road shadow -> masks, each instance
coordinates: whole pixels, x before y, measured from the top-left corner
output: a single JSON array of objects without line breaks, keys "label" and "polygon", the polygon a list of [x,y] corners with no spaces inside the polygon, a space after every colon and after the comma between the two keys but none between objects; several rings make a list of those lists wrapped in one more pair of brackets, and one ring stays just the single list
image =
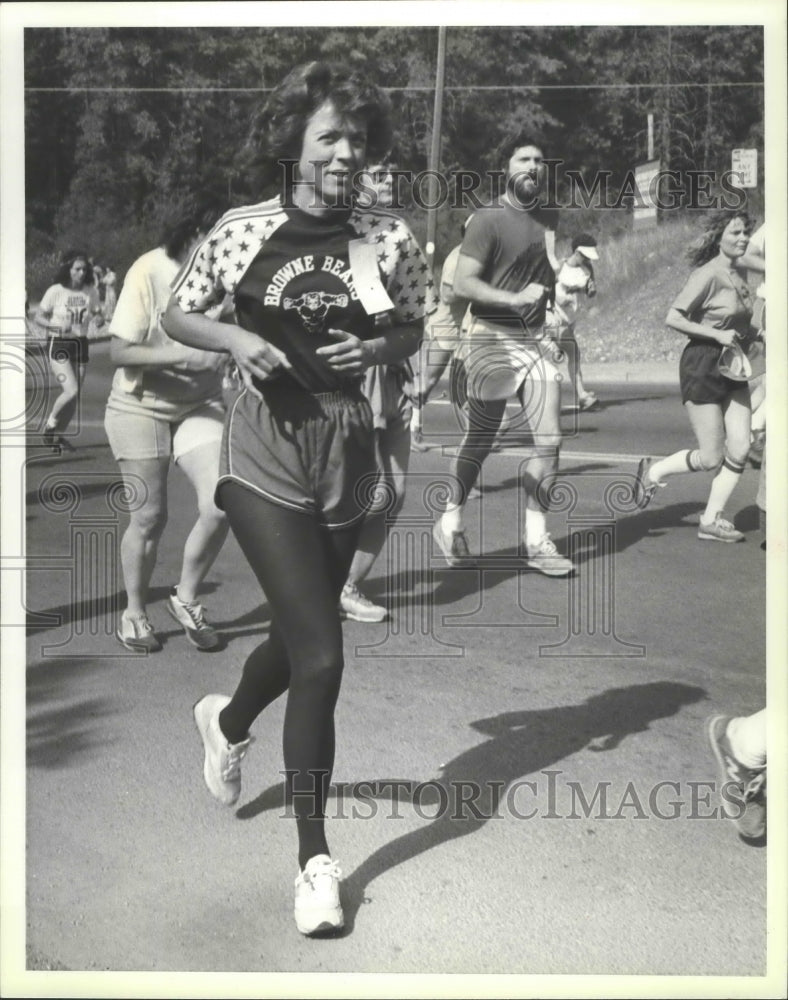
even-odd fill
[{"label": "road shadow", "polygon": [[[115,474],[108,473],[106,477],[93,482],[77,482],[75,486],[78,493],[78,503],[87,498],[102,497],[107,497],[112,490],[122,490],[123,481],[119,473]],[[59,516],[59,513],[52,512],[46,508],[45,504],[53,502],[52,494],[60,488],[62,481],[58,481],[54,487],[50,484],[47,490],[42,494],[42,484],[26,492],[25,501],[27,506],[42,506],[53,517]],[[68,472],[65,468],[63,473],[64,481],[67,477]],[[105,509],[112,512],[112,508],[107,505]],[[104,515],[105,511],[100,509],[100,513]]]},{"label": "road shadow", "polygon": [[[373,600],[394,603],[398,596],[421,594],[436,607],[445,606],[477,594],[491,591],[520,574],[527,574],[536,579],[543,578],[555,589],[565,586],[570,576],[551,578],[545,577],[539,570],[527,566],[524,547],[520,544],[496,549],[485,549],[475,560],[472,566],[453,569],[437,561],[439,553],[433,552],[435,558],[432,565],[408,567],[387,577],[371,578],[364,592]],[[615,555],[646,538],[657,539],[672,529],[690,526],[704,507],[702,503],[689,501],[662,507],[651,507],[646,510],[620,516],[616,519],[599,517],[599,533],[611,533],[612,540],[611,553]],[[570,554],[576,569],[575,576],[604,555],[600,555],[600,542],[587,522],[582,526],[583,537],[578,540],[571,535],[572,523],[566,525],[571,531],[553,538],[560,553]]]},{"label": "road shadow", "polygon": [[82,691],[90,673],[99,670],[115,669],[107,661],[87,661],[81,657],[71,659],[59,657],[41,661],[28,666],[26,674],[26,764],[33,768],[56,769],[69,766],[75,758],[91,755],[115,742],[100,721],[117,713],[108,699],[87,698],[66,702],[71,685]]},{"label": "road shadow", "polygon": [[758,530],[760,527],[760,521],[761,513],[758,507],[754,504],[748,506],[737,512],[733,520],[735,527],[739,530],[745,532]]},{"label": "road shadow", "polygon": [[660,392],[655,394],[643,395],[619,396],[612,398],[598,397],[599,406],[592,411],[581,411],[581,416],[586,417],[606,410],[641,402],[651,402],[675,397],[677,393]]},{"label": "road shadow", "polygon": [[[101,596],[101,608],[97,607],[97,597],[74,601],[46,608],[32,608],[28,599],[25,606],[27,622],[26,635],[37,635],[48,630],[61,627],[70,622],[84,621],[98,617],[103,617],[104,608],[116,608],[120,612],[125,606],[125,590],[117,589],[113,593]],[[148,595],[148,604],[152,605],[160,601],[164,602],[170,594],[170,586],[161,585],[150,588]],[[201,594],[212,594],[220,587],[218,583],[205,581],[201,585]],[[43,623],[36,622],[36,616],[50,616],[57,619],[53,622]]]},{"label": "road shadow", "polygon": [[[627,736],[647,731],[653,721],[675,715],[683,707],[708,697],[704,688],[670,681],[656,681],[629,687],[613,688],[592,696],[582,703],[543,709],[515,710],[468,723],[473,730],[488,737],[483,743],[471,747],[441,767],[439,776],[425,780],[423,776],[400,779],[374,778],[332,786],[333,805],[329,802],[326,814],[351,818],[355,804],[357,817],[371,818],[385,802],[389,807],[414,805],[416,792],[420,809],[434,809],[435,819],[426,819],[424,825],[386,843],[361,863],[342,883],[346,925],[344,934],[352,933],[358,908],[370,901],[367,891],[372,882],[393,869],[443,845],[481,830],[491,818],[504,815],[508,806],[504,793],[515,781],[538,774],[581,751],[596,753],[615,751]],[[246,821],[273,809],[283,810],[285,803],[283,783],[265,789],[260,795],[237,810],[236,817]],[[527,806],[543,814],[549,804],[531,796]],[[585,788],[586,799],[590,802],[594,789]]]}]

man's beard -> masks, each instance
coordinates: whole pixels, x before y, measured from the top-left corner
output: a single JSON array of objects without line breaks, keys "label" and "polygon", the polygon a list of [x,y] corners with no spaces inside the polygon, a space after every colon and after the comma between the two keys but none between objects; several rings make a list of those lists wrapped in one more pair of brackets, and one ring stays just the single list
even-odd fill
[{"label": "man's beard", "polygon": [[534,207],[538,202],[538,198],[542,188],[542,180],[539,176],[535,179],[525,171],[509,176],[507,180],[507,191],[515,205],[524,208]]}]

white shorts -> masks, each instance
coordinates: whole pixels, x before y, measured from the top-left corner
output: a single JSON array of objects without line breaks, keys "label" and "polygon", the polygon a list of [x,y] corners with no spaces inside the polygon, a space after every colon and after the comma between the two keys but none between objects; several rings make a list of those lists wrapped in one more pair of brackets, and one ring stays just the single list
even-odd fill
[{"label": "white shorts", "polygon": [[118,461],[127,460],[136,461],[171,457],[176,464],[187,453],[202,445],[215,444],[218,450],[222,438],[225,414],[221,400],[213,399],[190,406],[182,406],[165,415],[144,409],[128,410],[113,404],[118,396],[113,392],[106,409],[104,426],[114,458]]},{"label": "white shorts", "polygon": [[558,367],[561,355],[560,348],[548,337],[523,339],[516,336],[518,331],[511,327],[499,325],[474,317],[471,322],[462,350],[468,383],[468,397],[484,401],[502,400],[513,397],[527,379],[540,382],[557,381],[561,379]]}]

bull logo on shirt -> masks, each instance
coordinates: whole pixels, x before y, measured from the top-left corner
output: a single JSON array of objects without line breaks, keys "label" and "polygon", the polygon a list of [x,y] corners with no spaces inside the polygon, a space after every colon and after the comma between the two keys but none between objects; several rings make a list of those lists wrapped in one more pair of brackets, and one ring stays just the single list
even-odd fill
[{"label": "bull logo on shirt", "polygon": [[335,294],[323,292],[311,291],[303,293],[299,298],[284,297],[283,306],[285,310],[295,309],[306,330],[310,333],[319,333],[323,331],[328,312],[331,307],[347,308],[350,297],[346,294]]}]

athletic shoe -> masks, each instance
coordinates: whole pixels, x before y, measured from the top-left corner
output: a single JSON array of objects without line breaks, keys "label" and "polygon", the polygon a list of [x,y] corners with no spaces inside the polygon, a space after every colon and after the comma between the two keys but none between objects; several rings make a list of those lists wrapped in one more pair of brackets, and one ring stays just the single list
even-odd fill
[{"label": "athletic shoe", "polygon": [[733,753],[726,732],[732,717],[720,715],[708,718],[706,729],[711,746],[719,766],[720,792],[724,787],[726,791],[724,798],[727,802],[735,801],[741,804],[743,810],[739,816],[731,816],[741,836],[746,839],[755,840],[763,838],[766,833],[766,768],[752,769],[746,767],[737,760]]},{"label": "athletic shoe", "polygon": [[56,432],[54,428],[47,428],[44,429],[42,437],[44,445],[48,447],[54,447],[56,443]]},{"label": "athletic shoe", "polygon": [[468,566],[473,562],[464,531],[453,532],[449,538],[443,531],[440,520],[435,523],[433,530],[433,537],[438,547],[441,551],[450,567]]},{"label": "athletic shoe", "polygon": [[360,593],[356,585],[348,582],[344,585],[340,599],[340,610],[346,618],[359,622],[372,623],[382,622],[387,616],[387,609],[375,604]]},{"label": "athletic shoe", "polygon": [[600,409],[600,404],[598,399],[594,393],[586,393],[586,394],[578,398],[578,407],[580,411],[587,412],[595,411]]},{"label": "athletic shoe", "polygon": [[703,540],[712,540],[727,543],[734,543],[743,541],[745,537],[743,533],[734,527],[732,523],[722,517],[722,513],[718,513],[712,522],[699,521],[698,537]]},{"label": "athletic shoe", "polygon": [[168,600],[167,609],[173,618],[182,626],[189,641],[198,649],[202,651],[208,651],[216,649],[220,643],[219,635],[213,627],[206,621],[202,605],[196,602],[185,602],[178,597],[177,588],[173,586]]},{"label": "athletic shoe", "polygon": [[55,440],[55,444],[68,453],[75,453],[77,450],[75,446],[66,438],[61,435],[58,435]]},{"label": "athletic shoe", "polygon": [[665,486],[665,483],[652,481],[650,477],[650,470],[653,460],[649,457],[644,457],[639,462],[636,475],[636,482],[634,490],[634,498],[636,507],[641,510],[645,509],[650,503],[657,489]]},{"label": "athletic shoe", "polygon": [[475,501],[476,500],[480,500],[482,496],[482,491],[478,487],[474,486],[469,490],[467,497],[467,502]]},{"label": "athletic shoe", "polygon": [[527,566],[538,570],[547,576],[565,576],[573,572],[575,568],[570,560],[559,553],[549,534],[547,532],[537,546],[526,545],[527,555]]},{"label": "athletic shoe", "polygon": [[423,432],[419,429],[411,429],[411,449],[418,452],[424,452],[429,450],[429,446],[424,441]]},{"label": "athletic shoe", "polygon": [[230,701],[229,697],[218,694],[210,694],[198,701],[193,708],[194,719],[203,742],[205,753],[203,773],[206,785],[213,796],[224,805],[231,806],[238,800],[241,789],[241,775],[240,764],[253,740],[252,736],[237,744],[230,744],[219,727],[219,713]]},{"label": "athletic shoe", "polygon": [[162,647],[146,614],[129,616],[125,611],[121,617],[119,626],[116,631],[116,636],[120,643],[129,650],[153,652],[159,651]]},{"label": "athletic shoe", "polygon": [[307,935],[329,934],[341,929],[344,925],[344,917],[340,900],[339,885],[342,873],[338,865],[328,855],[322,854],[310,859],[295,880],[295,898],[294,913],[296,925],[300,933]]}]

